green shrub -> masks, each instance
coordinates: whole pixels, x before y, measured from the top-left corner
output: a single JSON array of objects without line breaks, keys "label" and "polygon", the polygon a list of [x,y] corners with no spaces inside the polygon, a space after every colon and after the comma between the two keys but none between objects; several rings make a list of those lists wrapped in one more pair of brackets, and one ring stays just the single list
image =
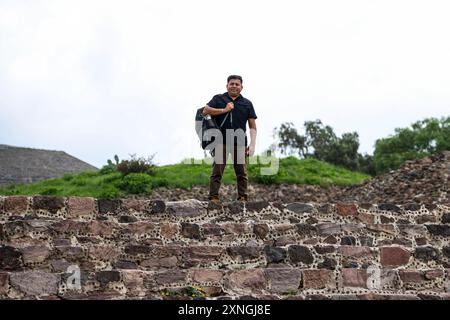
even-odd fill
[{"label": "green shrub", "polygon": [[75,178],[72,181],[73,185],[78,186],[83,186],[87,185],[88,181],[88,179],[81,176],[79,176]]},{"label": "green shrub", "polygon": [[57,188],[53,187],[49,187],[45,189],[41,192],[41,195],[56,195],[58,194],[60,190]]},{"label": "green shrub", "polygon": [[99,175],[98,174],[96,171],[84,171],[80,173],[79,172],[78,177],[89,178],[95,177]]},{"label": "green shrub", "polygon": [[155,164],[153,163],[153,159],[154,155],[147,158],[141,157],[137,158],[136,155],[131,155],[131,160],[122,160],[117,166],[117,170],[123,174],[123,175],[127,175],[133,173],[142,173],[150,175],[155,175]]},{"label": "green shrub", "polygon": [[169,186],[169,181],[168,183],[167,179],[161,178],[156,178],[155,180],[154,178],[151,184],[152,184],[152,189],[160,187],[165,187]]},{"label": "green shrub", "polygon": [[248,175],[251,180],[257,183],[264,184],[272,184],[276,183],[279,177],[284,173],[284,169],[280,167],[279,168],[277,173],[273,175],[262,175],[261,173],[261,169],[267,167],[269,167],[269,164],[265,164],[263,165],[258,159],[258,163],[254,165],[248,165]]},{"label": "green shrub", "polygon": [[99,172],[99,173],[103,175],[110,174],[116,172],[117,172],[117,166],[111,163],[111,164],[106,165],[101,168]]},{"label": "green shrub", "polygon": [[270,184],[275,184],[276,182],[276,175],[262,175],[258,174],[260,175],[256,175],[254,179],[257,183],[269,185]]},{"label": "green shrub", "polygon": [[119,184],[119,188],[124,191],[130,194],[140,194],[151,193],[152,185],[152,178],[148,174],[142,173],[131,173],[126,175],[123,179]]},{"label": "green shrub", "polygon": [[62,179],[65,181],[71,181],[74,177],[74,175],[69,173],[67,173],[63,175]]},{"label": "green shrub", "polygon": [[120,173],[116,172],[111,174],[110,174],[104,177],[103,179],[103,183],[107,183],[106,184],[115,182],[121,179],[122,177],[122,175]]},{"label": "green shrub", "polygon": [[114,163],[109,159],[107,160],[107,164],[102,167],[99,172],[101,175],[113,173],[117,171],[117,166],[119,163],[119,159],[117,155],[114,156],[115,163]]},{"label": "green shrub", "polygon": [[96,196],[98,198],[106,198],[110,199],[113,198],[117,198],[121,196],[120,192],[117,188],[112,185],[108,185],[110,186],[106,186],[101,189]]}]

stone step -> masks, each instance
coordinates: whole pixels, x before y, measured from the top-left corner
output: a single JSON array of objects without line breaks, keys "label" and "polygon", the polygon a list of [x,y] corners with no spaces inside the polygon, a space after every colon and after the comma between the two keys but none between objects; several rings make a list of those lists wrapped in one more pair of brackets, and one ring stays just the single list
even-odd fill
[{"label": "stone step", "polygon": [[[202,297],[210,299],[239,299],[243,298],[282,299],[447,299],[450,291],[450,207],[446,204],[429,207],[419,205],[401,206],[390,204],[357,204],[347,203],[323,204],[250,202],[245,204],[233,202],[220,207],[194,200],[171,202],[126,199],[100,200],[91,198],[31,197],[0,197],[0,298],[125,299],[188,299]],[[74,279],[80,279],[80,291],[70,287]]]},{"label": "stone step", "polygon": [[331,218],[309,217],[304,220],[280,223],[276,221],[216,222],[161,222],[141,221],[121,223],[114,218],[96,220],[54,219],[34,217],[15,217],[13,221],[0,222],[0,243],[30,239],[37,241],[51,238],[58,239],[65,239],[70,242],[82,243],[114,242],[120,244],[132,241],[160,245],[164,244],[197,245],[202,243],[210,245],[227,245],[231,243],[242,245],[272,245],[281,246],[289,244],[298,244],[313,245],[317,244],[375,246],[396,244],[411,247],[421,246],[437,242],[448,241],[450,234],[450,225],[442,223],[427,223],[415,224],[409,221],[382,223],[376,223],[372,220],[363,222],[359,221],[350,222]]},{"label": "stone step", "polygon": [[295,298],[306,299],[319,296],[325,299],[346,299],[358,298],[373,299],[379,296],[386,298],[392,297],[417,299],[421,296],[438,299],[448,299],[448,273],[441,270],[403,270],[344,268],[338,271],[322,269],[287,268],[256,268],[240,270],[201,269],[148,271],[136,270],[79,271],[79,280],[73,281],[74,273],[53,273],[42,270],[36,270],[20,272],[0,272],[0,294],[9,298],[42,297],[57,297],[65,299],[133,299],[138,297],[156,299],[192,297],[218,298],[225,297],[238,299],[243,296],[252,296],[276,299],[291,299]]},{"label": "stone step", "polygon": [[371,221],[384,223],[395,222],[403,223],[450,222],[450,204],[423,205],[415,203],[407,205],[383,204],[329,203],[284,203],[263,201],[242,203],[238,202],[232,202],[218,205],[193,199],[182,201],[167,202],[160,200],[117,199],[100,199],[77,197],[70,197],[36,196],[32,197],[20,196],[11,196],[9,197],[0,197],[0,221],[5,221],[22,217],[37,217],[41,218],[91,220],[102,219],[116,219],[123,222],[141,220],[157,222],[170,220],[176,222],[215,221],[235,221],[240,222],[249,220],[260,221],[291,221],[297,219],[304,220],[310,217],[337,219],[344,221]]},{"label": "stone step", "polygon": [[437,244],[412,248],[396,245],[384,245],[377,247],[342,245],[311,245],[293,244],[281,246],[265,245],[241,245],[231,244],[227,246],[209,245],[205,244],[181,246],[177,245],[154,245],[146,243],[94,243],[79,245],[74,245],[67,241],[57,239],[53,244],[35,241],[13,241],[5,243],[0,246],[0,270],[28,270],[36,268],[57,269],[74,263],[83,266],[97,270],[110,268],[151,270],[160,268],[177,269],[186,269],[194,267],[203,267],[223,269],[263,267],[273,266],[278,267],[287,265],[294,267],[336,269],[341,268],[366,268],[370,265],[395,268],[422,268],[426,269],[441,268],[449,268],[450,247],[448,243],[442,248]]}]

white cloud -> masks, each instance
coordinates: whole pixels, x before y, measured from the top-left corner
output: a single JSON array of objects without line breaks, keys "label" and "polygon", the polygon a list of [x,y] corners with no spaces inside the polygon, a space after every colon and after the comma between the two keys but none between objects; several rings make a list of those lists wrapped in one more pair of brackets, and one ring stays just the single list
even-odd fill
[{"label": "white cloud", "polygon": [[395,127],[404,127],[424,117],[448,116],[450,108],[450,44],[446,39],[450,24],[447,16],[450,6],[446,1],[310,1],[199,1],[9,1],[0,1],[0,143],[63,150],[100,167],[116,153],[122,158],[131,153],[142,155],[157,153],[155,160],[161,164],[178,162],[187,157],[201,157],[203,153],[196,143],[193,121],[195,109],[205,104],[214,94],[225,91],[225,79],[230,74],[236,73],[244,76],[244,95],[254,102],[257,115],[258,135],[257,152],[263,151],[272,141],[272,128],[286,121],[294,122],[299,130],[305,120],[321,119],[338,133],[356,131],[360,134],[361,152],[372,152],[375,139],[392,134]]}]

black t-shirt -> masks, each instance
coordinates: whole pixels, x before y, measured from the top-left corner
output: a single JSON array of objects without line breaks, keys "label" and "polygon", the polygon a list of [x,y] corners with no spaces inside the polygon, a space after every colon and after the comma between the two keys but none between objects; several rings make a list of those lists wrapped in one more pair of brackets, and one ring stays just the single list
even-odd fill
[{"label": "black t-shirt", "polygon": [[[246,124],[249,118],[257,119],[257,118],[252,102],[240,95],[234,100],[227,93],[215,95],[207,104],[210,107],[214,108],[221,109],[225,108],[228,102],[234,102],[234,109],[230,113],[223,124],[221,130],[223,135],[224,143],[226,142],[226,129],[235,129],[233,130],[241,129],[246,133]],[[213,117],[218,125],[220,126],[228,113],[224,113]],[[245,145],[247,145],[247,138],[245,135]],[[238,143],[238,139],[235,137],[235,143]]]}]

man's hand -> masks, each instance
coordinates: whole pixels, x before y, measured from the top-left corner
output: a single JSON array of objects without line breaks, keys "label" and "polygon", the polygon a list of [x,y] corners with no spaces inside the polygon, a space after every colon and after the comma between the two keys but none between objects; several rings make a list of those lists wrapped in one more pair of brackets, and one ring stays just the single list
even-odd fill
[{"label": "man's hand", "polygon": [[229,104],[228,102],[225,108],[225,111],[228,112],[234,109],[234,104],[233,102],[229,102]]},{"label": "man's hand", "polygon": [[251,145],[247,147],[246,150],[246,156],[253,156],[255,151],[255,146],[253,145]]}]

